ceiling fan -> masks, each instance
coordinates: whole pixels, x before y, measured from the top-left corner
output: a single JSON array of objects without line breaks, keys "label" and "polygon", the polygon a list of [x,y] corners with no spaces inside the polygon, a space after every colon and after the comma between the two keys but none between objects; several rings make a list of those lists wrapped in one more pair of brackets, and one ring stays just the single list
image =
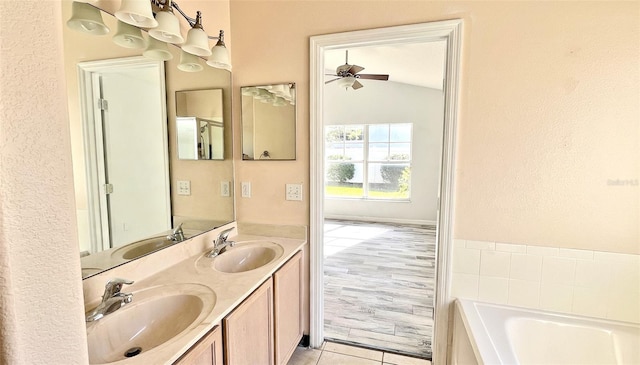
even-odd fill
[{"label": "ceiling fan", "polygon": [[345,64],[337,67],[335,74],[325,74],[331,76],[335,76],[336,78],[325,82],[325,84],[340,80],[339,85],[346,88],[351,87],[355,90],[364,87],[357,79],[366,79],[387,81],[389,79],[389,75],[379,74],[357,74],[365,68],[357,65],[348,65],[348,50],[346,50],[346,57]]}]

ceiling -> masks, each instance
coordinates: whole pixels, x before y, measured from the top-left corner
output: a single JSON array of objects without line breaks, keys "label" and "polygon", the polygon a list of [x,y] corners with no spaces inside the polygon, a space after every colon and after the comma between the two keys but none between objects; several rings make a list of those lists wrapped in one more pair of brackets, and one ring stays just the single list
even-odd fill
[{"label": "ceiling", "polygon": [[[325,66],[327,73],[335,73],[336,67],[345,64],[345,50],[349,49],[349,65],[356,64],[366,69],[359,73],[368,74],[389,74],[389,81],[438,89],[442,89],[446,46],[446,41],[429,42],[391,45],[346,48],[331,50],[325,50]],[[384,82],[382,81],[364,80],[364,82]],[[326,76],[326,81],[331,80],[332,76]]]}]

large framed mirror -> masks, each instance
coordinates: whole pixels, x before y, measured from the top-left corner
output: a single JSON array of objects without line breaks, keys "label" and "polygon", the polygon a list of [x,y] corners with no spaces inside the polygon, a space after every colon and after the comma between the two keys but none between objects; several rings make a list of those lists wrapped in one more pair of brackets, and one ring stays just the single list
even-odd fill
[{"label": "large framed mirror", "polygon": [[296,160],[296,110],[295,106],[296,94],[295,82],[269,85],[247,86],[241,88],[242,100],[242,160]]},{"label": "large framed mirror", "polygon": [[[172,245],[175,241],[167,238],[178,225],[182,227],[186,239],[235,220],[233,182],[231,111],[231,75],[229,71],[210,67],[200,57],[194,61],[202,65],[200,72],[186,72],[178,68],[181,58],[181,48],[169,45],[168,50],[173,59],[160,63],[156,71],[145,74],[138,70],[130,73],[140,82],[164,82],[164,91],[157,89],[125,97],[127,107],[140,109],[141,100],[152,94],[157,96],[156,118],[162,121],[152,128],[139,121],[150,114],[136,115],[135,120],[124,123],[121,135],[126,136],[135,129],[136,134],[124,139],[105,133],[111,131],[95,123],[95,118],[103,114],[112,122],[121,119],[108,115],[120,107],[116,101],[99,101],[95,108],[86,108],[88,102],[80,82],[82,78],[103,78],[95,72],[95,66],[109,64],[122,65],[141,61],[144,49],[126,48],[113,42],[119,22],[110,14],[102,11],[103,22],[112,31],[105,35],[90,35],[63,26],[64,51],[76,203],[76,210],[83,278],[90,276]],[[212,123],[208,127],[211,146],[208,162],[179,159],[176,96],[190,90],[215,90],[217,107],[216,113],[208,116]],[[105,166],[112,172],[120,171],[122,181],[140,180],[129,173],[134,169],[127,159],[142,151],[152,148],[147,143],[152,143],[159,162],[158,175],[143,185],[159,187],[161,199],[133,197],[120,199],[123,204],[142,206],[164,207],[161,216],[154,225],[136,220],[146,214],[136,211],[127,217],[110,210],[115,206],[115,195],[122,193],[122,188],[106,179],[91,178],[91,173]],[[91,156],[102,150],[109,156],[114,147],[131,147],[121,155],[126,164],[109,167],[104,158]],[[113,94],[126,94],[130,82],[119,80],[111,84]],[[64,24],[72,16],[72,2],[62,2],[62,20]],[[177,188],[179,182],[190,187],[187,191]],[[122,115],[134,114],[125,108],[121,110]],[[92,215],[92,211],[105,213],[101,216]],[[101,87],[91,86],[97,94]],[[143,38],[147,42],[146,32],[142,32]],[[104,82],[110,82],[109,77],[105,77]]]}]

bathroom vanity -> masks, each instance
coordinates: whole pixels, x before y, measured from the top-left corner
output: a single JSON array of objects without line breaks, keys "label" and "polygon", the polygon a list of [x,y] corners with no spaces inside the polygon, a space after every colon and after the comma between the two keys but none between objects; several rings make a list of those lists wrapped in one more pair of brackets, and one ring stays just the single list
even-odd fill
[{"label": "bathroom vanity", "polygon": [[[238,232],[235,222],[111,270],[84,280],[86,311],[98,306],[106,281],[119,277],[134,281],[132,285],[122,287],[122,292],[133,294],[133,300],[114,312],[97,321],[87,323],[87,332],[90,364],[286,364],[303,336],[303,249],[307,239],[252,235]],[[228,237],[237,243],[214,258],[206,257],[212,249],[214,239],[226,228],[235,230]]]}]

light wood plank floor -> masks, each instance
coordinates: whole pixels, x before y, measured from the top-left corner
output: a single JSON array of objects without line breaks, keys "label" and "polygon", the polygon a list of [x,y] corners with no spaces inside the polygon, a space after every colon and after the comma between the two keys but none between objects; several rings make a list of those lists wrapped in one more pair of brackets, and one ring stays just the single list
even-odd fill
[{"label": "light wood plank floor", "polygon": [[332,220],[325,220],[324,264],[325,280],[325,322],[324,331],[327,339],[431,359],[432,321],[435,279],[435,227]]}]

